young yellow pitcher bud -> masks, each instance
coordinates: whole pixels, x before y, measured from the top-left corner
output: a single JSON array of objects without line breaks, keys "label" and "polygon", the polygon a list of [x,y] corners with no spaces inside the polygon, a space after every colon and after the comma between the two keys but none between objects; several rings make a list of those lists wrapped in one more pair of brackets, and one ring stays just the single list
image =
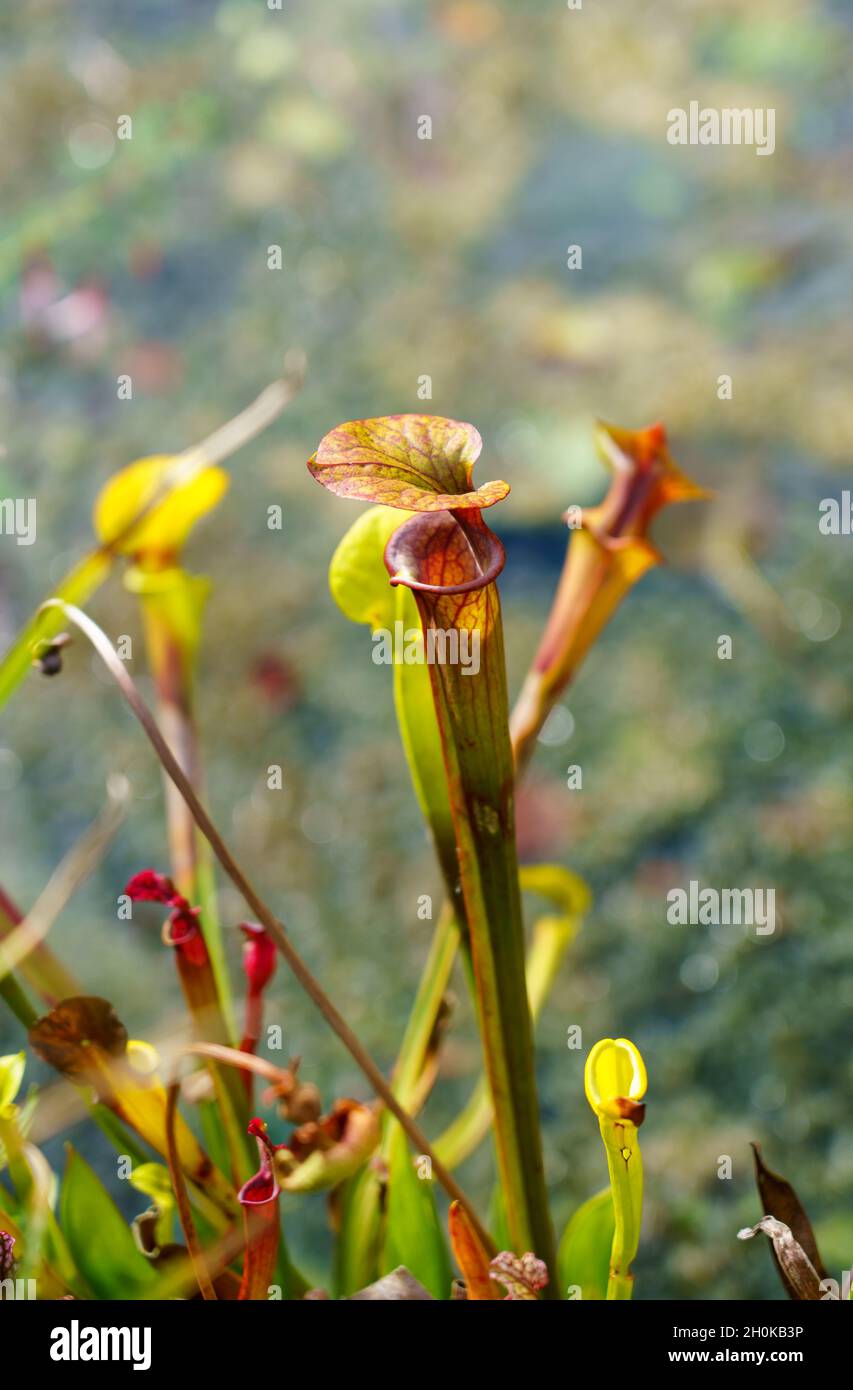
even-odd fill
[{"label": "young yellow pitcher bud", "polygon": [[638,1142],[638,1128],[646,1114],[642,1099],[648,1086],[645,1065],[637,1048],[628,1039],[608,1039],[598,1041],[588,1056],[585,1069],[585,1090],[588,1101],[598,1118],[607,1156],[615,1220],[607,1294],[607,1300],[626,1300],[631,1298],[633,1285],[631,1266],[638,1247],[642,1207],[643,1176],[641,1155]]}]

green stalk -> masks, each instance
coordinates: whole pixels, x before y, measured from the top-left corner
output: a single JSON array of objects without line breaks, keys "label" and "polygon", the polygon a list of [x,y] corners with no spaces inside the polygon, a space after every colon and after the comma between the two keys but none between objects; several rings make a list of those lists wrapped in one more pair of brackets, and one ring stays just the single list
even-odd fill
[{"label": "green stalk", "polygon": [[22,1025],[28,1029],[36,1020],[37,1014],[24,992],[11,973],[0,978],[0,996]]},{"label": "green stalk", "polygon": [[586,1096],[598,1120],[607,1158],[613,1208],[614,1224],[606,1297],[609,1302],[631,1300],[633,1289],[632,1263],[638,1250],[643,1201],[643,1169],[637,1131],[645,1116],[644,1096],[648,1085],[644,1061],[636,1046],[627,1039],[606,1038],[594,1045],[587,1058],[584,1079]]},{"label": "green stalk", "polygon": [[[559,866],[542,866],[521,870],[521,887],[527,888],[526,875],[540,876],[560,884],[566,880],[577,885],[577,895],[564,915],[544,915],[535,922],[526,964],[526,980],[531,1019],[535,1025],[556,977],[568,946],[578,929],[582,912],[586,910],[589,896],[580,881]],[[492,1107],[486,1078],[482,1076],[464,1109],[436,1141],[435,1148],[446,1165],[452,1169],[464,1161],[487,1136],[492,1124]]]},{"label": "green stalk", "polygon": [[535,1251],[555,1273],[555,1251],[544,1177],[531,1022],[525,982],[524,935],[515,835],[513,762],[508,730],[508,704],[500,601],[493,577],[502,566],[502,549],[476,510],[462,510],[418,515],[402,525],[389,542],[385,558],[394,583],[403,583],[414,592],[428,652],[431,634],[456,630],[479,635],[479,670],[437,660],[428,666],[442,746],[472,958],[484,1059],[494,1113],[497,1156],[511,1239],[518,1252]]},{"label": "green stalk", "polygon": [[419,1085],[441,1003],[448,986],[458,947],[459,929],[451,903],[445,903],[441,910],[391,1080],[394,1091],[401,1103],[407,1110],[412,1111],[419,1094]]},{"label": "green stalk", "polygon": [[630,1268],[638,1248],[642,1207],[643,1178],[642,1157],[638,1143],[636,1126],[629,1122],[617,1124],[610,1118],[602,1116],[600,1120],[601,1135],[605,1147],[615,1215],[615,1226],[610,1258],[610,1265],[606,1297],[607,1301],[629,1301],[632,1297],[634,1283]]}]

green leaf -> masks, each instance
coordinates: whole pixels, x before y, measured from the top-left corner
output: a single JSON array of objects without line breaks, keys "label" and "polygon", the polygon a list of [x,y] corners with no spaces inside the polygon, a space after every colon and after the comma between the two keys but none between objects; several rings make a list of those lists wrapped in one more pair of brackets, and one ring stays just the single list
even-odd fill
[{"label": "green leaf", "polygon": [[523,891],[532,893],[550,900],[560,911],[561,916],[576,930],[578,925],[577,920],[588,913],[592,899],[588,886],[580,876],[559,864],[545,863],[546,864],[523,865],[520,870],[520,883]]},{"label": "green leaf", "polygon": [[335,1249],[335,1290],[338,1297],[349,1297],[375,1280],[379,1274],[379,1259],[382,1234],[382,1200],[385,1184],[376,1168],[368,1163],[340,1188],[340,1224]]},{"label": "green leaf", "polygon": [[[139,597],[144,618],[154,674],[159,674],[157,657],[170,650],[176,652],[182,665],[181,677],[185,683],[192,684],[195,659],[202,634],[202,621],[211,586],[209,578],[189,573],[179,566],[151,569],[131,564],[125,572],[124,583],[127,590]],[[177,673],[172,673],[172,681],[176,680]]]},{"label": "green leaf", "polygon": [[512,1240],[507,1220],[506,1205],[500,1184],[495,1184],[490,1197],[488,1216],[488,1226],[498,1250],[507,1250],[511,1248]]},{"label": "green leaf", "polygon": [[[449,984],[459,942],[459,932],[452,904],[446,901],[441,911],[392,1076],[393,1090],[401,1104],[412,1114],[424,1100],[420,1084],[433,1040],[437,1018]],[[385,1113],[386,1127],[391,1118]]]},{"label": "green leaf", "polygon": [[615,1226],[614,1209],[610,1190],[608,1186],[582,1204],[574,1213],[567,1225],[559,1246],[557,1261],[559,1282],[562,1295],[569,1298],[568,1289],[580,1288],[582,1300],[604,1301],[607,1295],[611,1249]]},{"label": "green leaf", "polygon": [[[344,535],[332,557],[329,573],[330,592],[339,608],[350,621],[368,625],[372,631],[393,629],[396,622],[420,634],[420,620],[412,593],[403,586],[392,588],[383,555],[390,537],[412,513],[378,505],[363,512]],[[458,879],[455,843],[441,747],[428,671],[424,665],[394,664],[394,698],[401,737],[418,803],[432,832],[449,893],[454,894]],[[429,954],[391,1080],[396,1097],[411,1112],[418,1099],[419,1084],[459,944],[459,929],[453,907],[446,903],[436,925]],[[336,1251],[337,1292],[348,1297],[376,1279],[384,1222],[381,1208],[385,1185],[373,1167],[367,1166],[342,1188],[340,1228]],[[382,1159],[387,1163],[397,1127],[387,1112],[382,1118]]]},{"label": "green leaf", "polygon": [[14,1102],[20,1088],[24,1074],[26,1062],[26,1052],[21,1052],[0,1057],[0,1112]]},{"label": "green leaf", "polygon": [[389,1145],[387,1220],[384,1248],[382,1253],[381,1272],[385,1275],[403,1264],[437,1299],[445,1300],[449,1298],[452,1280],[450,1260],[436,1206],[432,1179],[419,1177],[416,1165],[420,1161],[411,1155],[406,1135],[395,1121]]},{"label": "green leaf", "polygon": [[[431,832],[444,881],[452,902],[458,904],[457,913],[466,939],[463,904],[459,901],[459,869],[441,740],[435,710],[429,670],[426,665],[394,664],[394,699],[401,739],[413,785],[422,814]],[[397,621],[403,623],[405,631],[420,630],[420,617],[411,591],[402,586],[397,589]]]},{"label": "green leaf", "polygon": [[[353,622],[369,625],[372,631],[392,631],[400,623],[402,632],[420,632],[420,619],[412,593],[404,586],[392,587],[384,560],[385,548],[396,530],[414,513],[387,506],[375,506],[362,513],[340,541],[330,563],[329,580],[331,593],[341,611]],[[458,866],[441,744],[433,702],[430,678],[426,664],[394,663],[394,699],[401,737],[418,803],[432,833],[447,888],[453,898],[458,897]]]},{"label": "green leaf", "polygon": [[130,1230],[100,1180],[82,1157],[68,1144],[66,1168],[60,1196],[60,1225],[76,1265],[98,1299],[133,1299],[145,1296],[156,1282],[157,1274],[137,1248]]},{"label": "green leaf", "polygon": [[17,1211],[20,1217],[21,1243],[25,1256],[23,1266],[19,1272],[22,1277],[37,1277],[43,1254],[49,1259],[59,1252],[63,1240],[57,1231],[53,1208],[55,1204],[56,1179],[41,1150],[25,1143],[12,1108],[13,1118],[0,1114],[0,1140],[8,1160],[10,1178],[21,1201]]},{"label": "green leaf", "polygon": [[175,1201],[170,1174],[167,1166],[154,1162],[146,1162],[135,1167],[128,1178],[134,1188],[150,1198],[158,1213],[155,1230],[157,1244],[162,1247],[170,1243],[173,1237]]},{"label": "green leaf", "polygon": [[392,627],[396,616],[396,597],[383,561],[385,547],[392,534],[410,514],[391,507],[374,506],[363,512],[344,535],[333,554],[329,571],[330,591],[337,605],[350,621],[371,626],[372,630]]},{"label": "green leaf", "polygon": [[[23,1108],[14,1103],[22,1082],[27,1057],[24,1052],[16,1054],[0,1057],[0,1121],[8,1126],[7,1132],[15,1132],[16,1139],[22,1139],[26,1133],[36,1102],[35,1088],[31,1088],[30,1094]],[[6,1167],[9,1159],[2,1135],[0,1135],[0,1172]]]}]

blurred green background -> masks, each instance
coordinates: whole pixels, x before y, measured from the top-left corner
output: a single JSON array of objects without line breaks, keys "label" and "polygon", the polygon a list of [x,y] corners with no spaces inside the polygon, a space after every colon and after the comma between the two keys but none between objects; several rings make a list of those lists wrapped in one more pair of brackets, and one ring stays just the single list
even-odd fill
[{"label": "blurred green background", "polygon": [[[607,1180],[602,1148],[582,1091],[583,1053],[566,1048],[566,1028],[633,1038],[648,1062],[647,1207],[635,1288],[637,1298],[781,1298],[768,1251],[735,1241],[737,1228],[758,1218],[747,1141],[798,1185],[833,1276],[853,1261],[851,752],[850,539],[818,534],[818,502],[845,487],[853,434],[850,356],[853,11],[843,0],[585,0],[580,12],[556,0],[286,0],[278,12],[259,0],[28,0],[2,16],[1,161],[4,189],[0,495],[38,498],[38,540],[29,549],[0,536],[1,645],[90,542],[90,506],[102,481],[134,457],[186,447],[250,401],[294,347],[308,356],[308,384],[276,426],[233,460],[231,493],[191,541],[186,563],[213,580],[202,659],[201,710],[211,806],[251,875],[285,918],[300,949],[380,1062],[390,1066],[429,940],[416,898],[441,891],[395,736],[388,671],[370,662],[370,639],[336,612],[325,585],[329,555],[358,510],[315,486],[303,465],[324,432],[346,418],[422,409],[475,422],[486,440],[477,479],[507,478],[513,493],[489,518],[508,545],[504,591],[511,693],[521,685],[563,560],[565,506],[598,500],[607,482],[591,446],[594,417],[633,427],[664,419],[680,466],[718,494],[715,503],[671,509],[654,531],[671,564],[642,581],[612,623],[539,750],[519,807],[521,851],[530,860],[558,859],[587,876],[596,900],[540,1025],[539,1078],[557,1220]],[[183,1023],[173,971],[154,927],[116,921],[115,900],[131,871],[167,865],[159,771],[114,691],[78,643],[58,684],[33,675],[2,715],[0,882],[25,909],[100,806],[111,769],[132,779],[132,813],[99,870],[64,912],[50,939],[92,989],[112,999],[133,1035],[163,1037]],[[694,878],[714,887],[775,886],[781,926],[760,940],[740,928],[667,927],[665,892]],[[269,1014],[324,1095],[366,1095],[359,1075],[282,970]],[[667,145],[666,112],[691,102],[776,109],[776,153]],[[469,1093],[479,1059],[462,982],[442,1078],[424,1118],[435,1135]],[[302,1263],[321,1272],[329,1249],[322,1199],[288,1203],[289,1230]],[[140,636],[134,602],[116,574],[91,607],[110,634]],[[73,1132],[130,1213],[145,1202],[112,1177],[114,1160],[89,1127]],[[485,1206],[492,1163],[485,1147],[460,1175]],[[0,1051],[21,1046],[20,1029],[2,1016]],[[245,910],[225,886],[222,916],[233,927]],[[565,789],[568,764],[582,764],[583,792]],[[284,790],[266,791],[269,764],[283,766]],[[583,270],[566,268],[568,245],[583,246]],[[718,635],[733,636],[733,660],[717,659]],[[130,373],[134,399],[117,399],[116,378]],[[719,375],[733,376],[733,400],[717,399]],[[270,505],[283,506],[283,530],[266,528]],[[119,116],[132,116],[132,139],[115,139]],[[721,1154],[733,1158],[732,1180],[716,1177]],[[419,116],[432,117],[432,140],[417,139]],[[421,376],[432,377],[432,400],[418,400]],[[283,268],[268,270],[268,247],[278,245]]]}]

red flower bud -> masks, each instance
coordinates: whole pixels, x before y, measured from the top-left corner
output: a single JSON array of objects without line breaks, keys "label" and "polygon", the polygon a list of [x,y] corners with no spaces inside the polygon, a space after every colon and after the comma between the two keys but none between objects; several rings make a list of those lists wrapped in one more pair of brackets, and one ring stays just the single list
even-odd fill
[{"label": "red flower bud", "polygon": [[[245,1020],[241,1049],[249,1053],[255,1053],[262,1027],[263,991],[274,973],[276,964],[276,948],[264,928],[254,923],[241,923],[240,928],[246,939],[243,951],[243,966],[248,985],[245,1007]],[[250,1104],[253,1096],[253,1078],[251,1072],[243,1072],[243,1082]]]},{"label": "red flower bud", "polygon": [[126,886],[124,892],[133,901],[153,901],[175,907],[189,905],[177,892],[170,878],[148,868],[133,876]]},{"label": "red flower bud", "polygon": [[243,966],[250,992],[256,995],[261,993],[273,976],[276,965],[276,947],[263,927],[254,923],[241,923],[240,928],[246,938],[243,950]]},{"label": "red flower bud", "polygon": [[12,1276],[15,1267],[14,1252],[15,1238],[5,1230],[0,1230],[0,1279],[5,1279]]}]

